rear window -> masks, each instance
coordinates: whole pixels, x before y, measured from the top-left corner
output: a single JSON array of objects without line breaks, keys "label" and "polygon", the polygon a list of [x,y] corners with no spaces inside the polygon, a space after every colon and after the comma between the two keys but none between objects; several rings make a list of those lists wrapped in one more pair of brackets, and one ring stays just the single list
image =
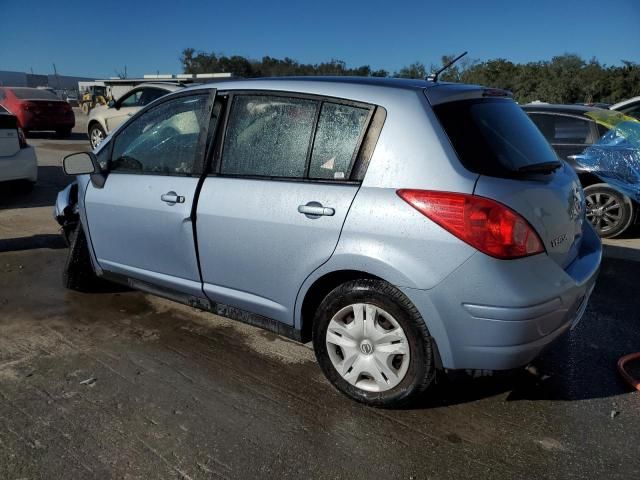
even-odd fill
[{"label": "rear window", "polygon": [[16,97],[20,99],[37,100],[59,100],[59,98],[51,92],[46,90],[41,89],[29,88],[12,88],[11,90]]},{"label": "rear window", "polygon": [[446,103],[434,106],[434,110],[449,138],[461,162],[468,170],[481,174],[495,176],[507,175],[529,165],[558,161],[557,155],[535,125],[514,101],[503,99],[473,99]]}]

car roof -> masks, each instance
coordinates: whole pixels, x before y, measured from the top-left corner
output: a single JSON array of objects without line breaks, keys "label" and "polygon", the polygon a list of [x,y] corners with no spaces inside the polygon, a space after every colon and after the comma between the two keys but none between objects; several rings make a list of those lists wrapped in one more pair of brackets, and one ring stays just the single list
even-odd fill
[{"label": "car roof", "polygon": [[640,102],[640,96],[637,96],[617,103],[608,108],[612,110],[616,110],[622,107]]},{"label": "car roof", "polygon": [[163,89],[167,91],[176,91],[181,89],[186,86],[183,84],[177,83],[155,82],[147,82],[149,83],[144,83],[134,86],[131,90],[143,88],[148,88],[150,87]]},{"label": "car roof", "polygon": [[597,107],[581,105],[552,104],[540,103],[531,103],[521,106],[525,111],[532,112],[557,113],[560,114],[582,116],[589,112],[604,110]]}]

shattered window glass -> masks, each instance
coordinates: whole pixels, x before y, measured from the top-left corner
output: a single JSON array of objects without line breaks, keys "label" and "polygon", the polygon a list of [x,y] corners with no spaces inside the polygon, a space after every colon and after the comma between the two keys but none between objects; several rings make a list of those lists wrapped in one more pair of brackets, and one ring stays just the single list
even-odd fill
[{"label": "shattered window glass", "polygon": [[329,179],[340,180],[349,178],[350,169],[357,145],[369,112],[367,109],[329,103],[324,103],[321,112],[314,144],[309,173],[309,178]]},{"label": "shattered window glass", "polygon": [[110,170],[162,174],[192,174],[201,129],[206,127],[208,120],[206,104],[207,104],[207,95],[198,95],[178,98],[161,104],[153,108],[124,128],[115,139]]},{"label": "shattered window glass", "polygon": [[221,172],[226,174],[278,177],[303,178],[305,173],[307,154],[309,149],[315,116],[318,105],[316,101],[277,96],[243,95],[234,99],[230,115],[222,159]]}]

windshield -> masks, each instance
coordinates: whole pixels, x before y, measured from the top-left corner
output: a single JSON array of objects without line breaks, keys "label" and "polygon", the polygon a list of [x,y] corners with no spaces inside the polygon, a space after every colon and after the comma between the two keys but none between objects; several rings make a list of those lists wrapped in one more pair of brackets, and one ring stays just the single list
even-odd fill
[{"label": "windshield", "polygon": [[445,103],[435,106],[434,110],[449,138],[460,160],[466,168],[476,173],[493,176],[501,176],[508,175],[534,165],[559,162],[557,156],[539,130],[519,106],[511,100],[503,99],[488,99],[484,98]]},{"label": "windshield", "polygon": [[51,92],[47,90],[31,88],[12,88],[11,90],[16,97],[20,99],[37,100],[59,100],[59,98]]}]

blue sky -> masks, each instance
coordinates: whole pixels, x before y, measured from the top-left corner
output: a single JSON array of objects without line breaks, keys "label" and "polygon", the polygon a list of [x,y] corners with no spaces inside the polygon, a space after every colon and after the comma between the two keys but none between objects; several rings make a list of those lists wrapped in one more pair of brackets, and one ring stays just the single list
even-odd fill
[{"label": "blue sky", "polygon": [[586,58],[595,57],[606,64],[619,64],[621,59],[640,62],[640,0],[470,1],[411,1],[399,2],[370,0],[357,2],[324,0],[318,2],[286,1],[281,2],[158,0],[152,2],[113,0],[106,2],[31,0],[0,0],[3,22],[0,32],[0,70],[33,71],[37,73],[52,73],[54,61],[60,74],[97,76],[112,76],[126,66],[130,77],[150,73],[180,73],[180,52],[186,47],[256,58],[266,55],[277,57],[289,56],[301,62],[315,63],[335,58],[345,60],[350,67],[368,64],[375,69],[383,68],[392,72],[411,62],[438,63],[441,55],[469,50],[469,58],[483,60],[500,57],[516,62],[544,60],[566,52],[577,53]]}]

